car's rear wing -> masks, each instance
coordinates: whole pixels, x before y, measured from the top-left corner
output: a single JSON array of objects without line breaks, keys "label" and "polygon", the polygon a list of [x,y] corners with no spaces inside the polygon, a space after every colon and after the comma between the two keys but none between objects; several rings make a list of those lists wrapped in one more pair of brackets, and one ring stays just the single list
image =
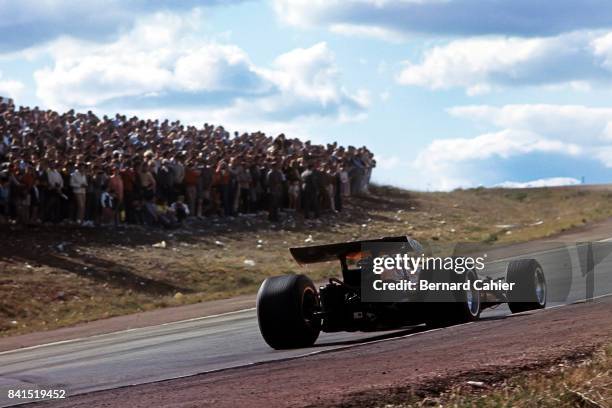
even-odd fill
[{"label": "car's rear wing", "polygon": [[300,264],[306,264],[339,260],[343,260],[347,255],[362,251],[364,244],[412,242],[413,240],[406,236],[398,236],[394,237],[385,237],[377,239],[370,239],[358,241],[352,241],[346,242],[304,247],[300,247],[290,248],[290,251],[295,260]]}]

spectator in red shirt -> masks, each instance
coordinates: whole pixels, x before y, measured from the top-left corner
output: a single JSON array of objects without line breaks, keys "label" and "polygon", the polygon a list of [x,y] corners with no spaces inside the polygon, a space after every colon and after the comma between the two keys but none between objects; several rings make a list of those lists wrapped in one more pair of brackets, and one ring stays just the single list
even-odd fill
[{"label": "spectator in red shirt", "polygon": [[185,189],[188,209],[190,214],[195,215],[196,213],[197,189],[200,173],[193,161],[188,161],[186,164],[184,178]]}]

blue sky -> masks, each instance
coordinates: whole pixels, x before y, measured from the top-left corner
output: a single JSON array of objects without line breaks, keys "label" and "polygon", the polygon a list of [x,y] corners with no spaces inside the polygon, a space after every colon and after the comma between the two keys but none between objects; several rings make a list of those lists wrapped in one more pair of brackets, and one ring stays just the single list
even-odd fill
[{"label": "blue sky", "polygon": [[343,144],[366,145],[375,152],[379,165],[374,174],[375,181],[417,189],[446,190],[459,187],[573,184],[584,178],[590,184],[612,180],[612,2],[601,0],[378,0],[150,1],[0,0],[2,41],[0,45],[0,95],[13,96],[18,104],[57,109],[93,110],[101,114],[132,113],[145,117],[176,118],[192,124],[213,123],[238,131],[261,130],[325,142],[336,140]]}]

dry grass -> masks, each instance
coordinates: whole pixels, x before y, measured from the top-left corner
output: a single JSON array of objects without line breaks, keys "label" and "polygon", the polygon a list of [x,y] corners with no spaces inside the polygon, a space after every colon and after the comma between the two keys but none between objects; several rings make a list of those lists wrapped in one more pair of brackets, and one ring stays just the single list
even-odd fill
[{"label": "dry grass", "polygon": [[[606,190],[570,188],[519,190],[487,189],[461,190],[448,193],[418,193],[387,187],[376,187],[369,197],[351,201],[340,215],[326,215],[319,223],[305,223],[302,219],[288,216],[282,224],[270,226],[264,215],[219,221],[209,220],[175,231],[153,230],[134,228],[123,230],[38,227],[34,229],[1,227],[0,236],[3,244],[0,250],[0,336],[43,330],[111,316],[256,292],[264,277],[287,273],[306,273],[316,281],[337,274],[337,265],[323,264],[305,269],[295,264],[287,251],[287,247],[390,235],[411,235],[424,241],[451,242],[497,242],[524,241],[546,236],[612,216],[612,195]],[[157,248],[152,245],[164,241],[167,248]]]},{"label": "dry grass", "polygon": [[590,359],[572,365],[560,364],[545,370],[537,370],[525,375],[514,377],[502,383],[491,386],[485,385],[486,390],[464,385],[458,385],[438,396],[430,396],[426,398],[419,398],[415,396],[407,403],[398,405],[392,404],[383,406],[391,408],[428,407],[467,408],[471,407],[490,408],[530,408],[534,407],[545,408],[572,408],[576,407],[591,408],[612,408],[612,344]]}]

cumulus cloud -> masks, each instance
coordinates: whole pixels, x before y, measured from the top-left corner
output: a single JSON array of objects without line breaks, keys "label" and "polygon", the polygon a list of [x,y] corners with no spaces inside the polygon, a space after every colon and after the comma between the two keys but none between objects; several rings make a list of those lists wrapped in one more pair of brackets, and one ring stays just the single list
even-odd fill
[{"label": "cumulus cloud", "polygon": [[330,31],[334,33],[346,36],[375,38],[394,43],[399,43],[407,39],[407,36],[403,33],[397,30],[374,26],[349,24],[332,24],[329,28]]},{"label": "cumulus cloud", "polygon": [[468,119],[480,124],[490,125],[500,128],[529,132],[571,143],[577,143],[584,146],[602,145],[608,143],[612,144],[612,108],[598,108],[576,105],[526,104],[508,105],[499,107],[484,105],[476,105],[456,107],[449,109],[449,113],[456,117]]},{"label": "cumulus cloud", "polygon": [[423,151],[419,154],[416,161],[419,165],[434,170],[445,169],[455,163],[494,158],[506,159],[512,156],[533,153],[557,153],[573,155],[579,154],[582,150],[579,145],[564,142],[544,137],[533,132],[510,129],[506,129],[498,132],[488,133],[472,138],[436,139]]},{"label": "cumulus cloud", "polygon": [[386,171],[395,170],[406,165],[406,164],[399,156],[394,155],[376,154],[377,167]]},{"label": "cumulus cloud", "polygon": [[182,15],[159,13],[138,21],[133,29],[113,41],[101,43],[67,37],[63,37],[48,45],[45,50],[53,60],[53,64],[37,70],[34,75],[38,96],[44,104],[58,109],[113,106],[119,109],[133,109],[180,106],[185,107],[199,107],[203,111],[232,110],[255,119],[262,116],[272,120],[288,120],[302,116],[348,117],[362,113],[368,102],[367,95],[359,91],[352,93],[342,88],[334,54],[324,42],[308,48],[298,48],[280,56],[268,67],[256,66],[242,49],[232,44],[224,44],[191,35],[201,17],[198,12]]},{"label": "cumulus cloud", "polygon": [[18,99],[21,95],[23,91],[25,86],[22,82],[16,80],[4,79],[2,78],[2,74],[0,71],[0,96],[9,98]]},{"label": "cumulus cloud", "polygon": [[46,50],[54,60],[54,65],[37,70],[34,74],[38,97],[47,104],[54,107],[93,106],[118,98],[155,96],[167,92],[236,92],[240,94],[259,92],[264,88],[263,82],[245,53],[236,46],[218,44],[213,42],[199,43],[188,37],[189,30],[198,22],[198,15],[182,16],[161,13],[139,21],[133,29],[112,42],[97,43],[66,37],[57,40],[49,45]]},{"label": "cumulus cloud", "polygon": [[503,182],[496,185],[496,187],[507,188],[528,188],[551,187],[577,185],[581,183],[579,179],[568,177],[551,177],[524,182],[510,181]]},{"label": "cumulus cloud", "polygon": [[[297,26],[324,26],[328,27],[341,26],[362,27],[377,36],[381,29],[387,32],[417,33],[451,35],[479,35],[498,34],[522,36],[548,36],[575,30],[604,28],[612,26],[612,3],[606,0],[583,0],[578,7],[575,0],[538,1],[530,0],[383,0],[274,0],[275,11],[282,21]],[[355,27],[351,32],[358,32]]]},{"label": "cumulus cloud", "polygon": [[335,56],[326,43],[322,42],[307,48],[298,48],[276,57],[271,69],[262,70],[262,75],[279,90],[279,94],[262,98],[256,102],[259,108],[273,116],[295,115],[299,116],[316,115],[324,110],[343,119],[347,119],[353,114],[363,111],[370,103],[369,93],[362,89],[352,94],[339,84],[339,71],[335,61]]},{"label": "cumulus cloud", "polygon": [[512,173],[526,165],[538,168],[553,167],[558,163],[563,172],[572,171],[579,172],[581,168],[572,168],[568,162],[597,163],[605,168],[612,168],[612,108],[597,108],[575,105],[538,105],[474,106],[453,107],[448,111],[454,116],[474,121],[478,124],[495,128],[494,131],[468,138],[436,139],[418,154],[414,167],[425,170],[435,186],[444,189],[477,185],[484,174],[495,172],[505,174],[504,169],[511,169],[506,173]]},{"label": "cumulus cloud", "polygon": [[242,1],[240,0],[183,0],[179,1],[163,0],[90,0],[86,1],[74,0],[22,0],[18,1],[8,0],[0,0],[0,9],[2,13],[0,28],[3,34],[3,40],[0,44],[0,52],[14,51],[30,47],[47,42],[61,36],[68,36],[85,39],[109,39],[114,36],[120,31],[126,31],[130,29],[135,19],[140,16],[166,10],[171,8],[175,11],[186,11],[198,7],[203,7]]},{"label": "cumulus cloud", "polygon": [[554,37],[532,38],[527,39],[502,37],[486,38],[471,38],[452,41],[444,45],[434,47],[426,51],[421,61],[417,63],[406,62],[397,79],[400,84],[421,86],[433,89],[465,88],[469,95],[484,93],[496,88],[510,86],[551,85],[560,85],[572,87],[576,89],[588,89],[591,83],[610,83],[612,76],[612,35],[588,32],[577,32]]}]

